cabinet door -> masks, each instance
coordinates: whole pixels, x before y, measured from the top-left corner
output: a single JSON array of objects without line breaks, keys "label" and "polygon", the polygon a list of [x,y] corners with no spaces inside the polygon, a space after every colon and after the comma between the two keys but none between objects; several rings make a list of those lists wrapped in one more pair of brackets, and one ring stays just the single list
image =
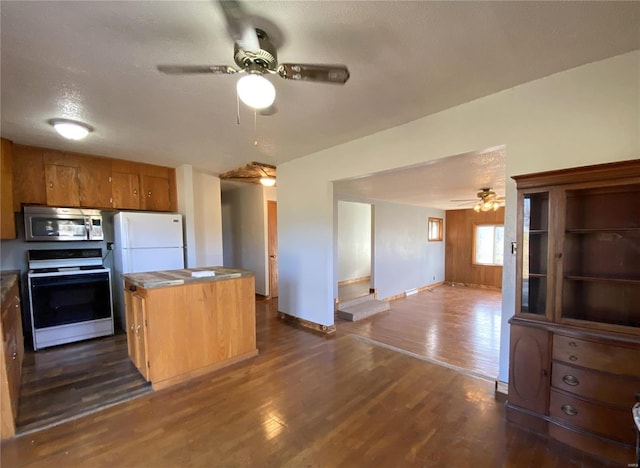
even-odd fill
[{"label": "cabinet door", "polygon": [[142,179],[143,195],[141,203],[142,204],[141,208],[154,211],[172,211],[171,203],[169,179],[155,176],[143,175]]},{"label": "cabinet door", "polygon": [[46,201],[48,206],[75,207],[80,206],[80,197],[78,179],[78,167],[51,165],[45,165],[46,189]]},{"label": "cabinet door", "polygon": [[510,330],[511,344],[510,348],[509,387],[508,398],[510,403],[517,406],[542,414],[547,414],[548,409],[550,374],[550,333],[545,330],[522,326],[512,325]]},{"label": "cabinet door", "polygon": [[112,207],[118,209],[140,209],[139,184],[139,176],[136,174],[120,172],[112,172]]},{"label": "cabinet door", "polygon": [[146,335],[145,320],[146,316],[145,309],[145,299],[141,296],[134,293],[131,298],[134,317],[136,342],[135,343],[135,356],[134,363],[140,372],[146,380],[149,380],[148,373],[148,368],[146,346]]},{"label": "cabinet door", "polygon": [[112,208],[111,165],[110,161],[102,158],[85,157],[80,160],[79,177],[79,189],[81,206],[95,208]]},{"label": "cabinet door", "polygon": [[46,192],[45,175],[42,149],[14,144],[12,150],[14,162],[13,167],[13,194],[14,212],[20,212],[22,203],[29,204],[38,204],[42,205],[46,204]]},{"label": "cabinet door", "polygon": [[12,167],[13,167],[12,148],[12,143],[8,140],[2,139],[0,143],[0,188],[1,192],[0,205],[0,239],[16,239],[16,230],[13,206]]},{"label": "cabinet door", "polygon": [[124,295],[125,312],[126,322],[126,327],[127,341],[128,353],[130,358],[135,365],[136,362],[136,345],[135,322],[135,317],[133,307],[133,292],[125,288]]},{"label": "cabinet door", "polygon": [[552,304],[553,270],[552,250],[553,234],[549,221],[551,213],[550,209],[553,202],[551,191],[520,191],[518,195],[518,239],[516,310],[516,314],[526,314],[539,318],[551,318],[553,310]]}]

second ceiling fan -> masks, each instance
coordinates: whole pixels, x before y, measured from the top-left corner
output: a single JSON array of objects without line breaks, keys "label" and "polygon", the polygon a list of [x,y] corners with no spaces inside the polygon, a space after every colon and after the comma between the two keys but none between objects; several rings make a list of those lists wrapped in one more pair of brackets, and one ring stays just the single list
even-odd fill
[{"label": "second ceiling fan", "polygon": [[221,0],[216,2],[220,7],[225,18],[228,33],[234,42],[234,60],[239,69],[226,65],[157,65],[158,70],[163,73],[175,75],[182,74],[226,74],[247,73],[237,83],[238,96],[247,105],[255,109],[264,109],[270,107],[275,99],[275,89],[272,83],[263,76],[270,74],[275,74],[285,79],[340,84],[346,83],[350,76],[348,68],[344,65],[309,64],[293,63],[279,63],[276,49],[270,40],[266,32],[255,27],[239,1],[232,0]]}]

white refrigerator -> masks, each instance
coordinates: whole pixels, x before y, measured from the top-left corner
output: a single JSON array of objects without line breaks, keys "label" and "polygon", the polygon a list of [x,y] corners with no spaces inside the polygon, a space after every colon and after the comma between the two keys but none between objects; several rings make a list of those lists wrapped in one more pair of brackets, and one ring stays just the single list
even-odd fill
[{"label": "white refrigerator", "polygon": [[124,282],[122,278],[122,274],[179,269],[184,268],[184,252],[182,218],[181,214],[169,213],[131,212],[119,212],[114,217],[114,279],[117,308],[116,318],[118,326],[124,329],[126,325],[124,303]]}]

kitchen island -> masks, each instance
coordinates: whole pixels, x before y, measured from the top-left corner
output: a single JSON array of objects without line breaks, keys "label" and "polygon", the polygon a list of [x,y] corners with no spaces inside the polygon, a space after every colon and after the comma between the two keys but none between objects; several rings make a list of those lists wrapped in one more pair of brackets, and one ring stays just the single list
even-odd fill
[{"label": "kitchen island", "polygon": [[129,355],[139,371],[152,385],[155,390],[170,386],[256,356],[258,352],[256,347],[254,275],[251,271],[218,267],[206,267],[164,271],[128,274],[123,275],[125,286],[125,303],[128,347]]}]

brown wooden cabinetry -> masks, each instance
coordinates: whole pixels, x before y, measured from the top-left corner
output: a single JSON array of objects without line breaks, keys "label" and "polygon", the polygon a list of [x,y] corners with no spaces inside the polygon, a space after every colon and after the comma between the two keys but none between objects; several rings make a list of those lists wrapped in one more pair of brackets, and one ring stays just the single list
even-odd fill
[{"label": "brown wooden cabinetry", "polygon": [[149,380],[148,369],[148,365],[145,336],[146,336],[145,323],[146,318],[145,309],[145,298],[140,294],[127,288],[125,291],[125,302],[127,329],[127,339],[129,356],[139,372],[143,375],[145,379]]},{"label": "brown wooden cabinetry", "polygon": [[174,169],[165,167],[101,157],[19,145],[14,145],[15,164],[9,173],[13,173],[13,211],[20,211],[22,204],[35,204],[60,207],[81,207],[103,209],[127,209],[155,211],[175,211],[177,207],[177,200]]},{"label": "brown wooden cabinetry", "polygon": [[509,397],[507,415],[510,420],[547,433],[554,438],[578,448],[623,463],[633,460],[634,433],[631,409],[640,390],[640,230],[640,160],[515,177],[518,188],[518,241],[516,315],[511,320],[511,335]]},{"label": "brown wooden cabinetry", "polygon": [[105,158],[91,157],[87,156],[80,160],[78,179],[79,183],[80,203],[81,207],[96,208],[112,208],[112,180],[111,161]]},{"label": "brown wooden cabinetry", "polygon": [[12,147],[12,143],[5,139],[0,139],[0,188],[1,192],[0,205],[0,239],[16,239],[16,230],[13,205],[12,170],[13,164]]},{"label": "brown wooden cabinetry", "polygon": [[1,274],[2,301],[1,308],[0,333],[2,341],[0,360],[0,437],[4,439],[15,435],[15,420],[17,413],[18,402],[22,371],[22,365],[24,354],[24,347],[21,316],[21,309],[18,278],[18,273]]},{"label": "brown wooden cabinetry", "polygon": [[144,288],[125,279],[126,315],[129,353],[132,360],[143,376],[152,383],[154,389],[163,388],[232,364],[257,355],[255,329],[255,292],[253,275],[231,279],[205,280],[176,285]]}]

